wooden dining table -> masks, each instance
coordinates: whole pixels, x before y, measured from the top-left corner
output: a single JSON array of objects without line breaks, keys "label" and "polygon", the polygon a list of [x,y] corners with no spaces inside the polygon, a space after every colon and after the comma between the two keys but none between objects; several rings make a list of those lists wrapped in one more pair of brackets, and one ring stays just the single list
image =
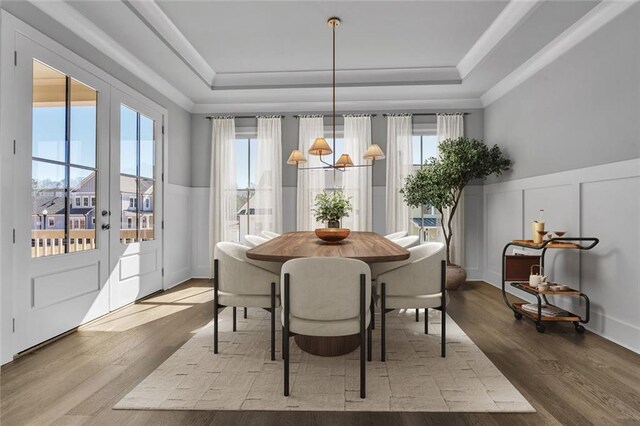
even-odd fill
[{"label": "wooden dining table", "polygon": [[[283,234],[248,250],[246,254],[248,258],[261,261],[284,262],[293,259],[311,257],[341,257],[360,260],[370,265],[374,263],[400,261],[409,258],[410,252],[379,234],[372,232],[363,232],[353,231],[346,239],[336,243],[328,243],[319,239],[314,232],[292,232]],[[321,356],[336,356],[348,353],[356,349],[360,344],[359,333],[355,335],[327,337],[315,336],[295,335],[294,339],[297,345],[306,352]]]}]

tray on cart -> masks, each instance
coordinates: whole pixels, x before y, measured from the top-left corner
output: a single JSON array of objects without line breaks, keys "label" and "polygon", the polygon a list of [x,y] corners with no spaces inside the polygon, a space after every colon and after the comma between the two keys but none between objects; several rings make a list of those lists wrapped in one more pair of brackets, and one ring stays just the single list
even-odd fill
[{"label": "tray on cart", "polygon": [[544,247],[549,248],[562,248],[579,249],[584,247],[578,243],[559,241],[552,241],[547,244],[548,240],[541,243],[536,243],[532,240],[512,240],[512,244],[527,248],[539,249]]},{"label": "tray on cart", "polygon": [[[511,286],[515,287],[531,294],[557,295],[571,295],[578,296],[582,294],[582,292],[578,290],[570,288],[566,290],[553,290],[549,289],[545,290],[539,290],[538,288],[532,287],[527,283],[523,282],[512,282]],[[550,281],[549,285],[554,285],[557,283],[551,283]]]},{"label": "tray on cart", "polygon": [[[568,312],[568,315],[558,316],[546,316],[542,315],[540,319],[541,321],[558,322],[566,321],[567,322],[577,322],[582,321],[581,317],[572,313]],[[513,303],[513,307],[519,312],[537,322],[538,318],[537,313],[530,312],[522,308],[522,304],[523,305],[527,303]]]}]

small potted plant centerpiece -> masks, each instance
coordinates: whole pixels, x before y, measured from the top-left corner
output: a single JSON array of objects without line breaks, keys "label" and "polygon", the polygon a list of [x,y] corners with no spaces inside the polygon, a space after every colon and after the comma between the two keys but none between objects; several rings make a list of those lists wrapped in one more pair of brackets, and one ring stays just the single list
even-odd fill
[{"label": "small potted plant centerpiece", "polygon": [[323,190],[323,192],[318,194],[315,198],[315,208],[312,210],[315,214],[316,222],[327,222],[327,228],[318,228],[315,232],[319,238],[329,242],[336,242],[345,238],[349,235],[350,231],[340,227],[340,222],[344,217],[348,217],[353,208],[350,201],[350,198],[346,196],[342,190],[335,190],[331,191]]},{"label": "small potted plant centerpiece", "polygon": [[[441,226],[446,245],[447,275],[447,289],[455,291],[466,279],[466,272],[461,265],[456,265],[451,262],[451,242],[453,233],[452,222],[465,186],[474,179],[484,179],[493,174],[499,175],[510,168],[511,161],[505,157],[497,145],[489,148],[482,141],[460,137],[462,138],[444,140],[439,145],[439,158],[430,157],[420,168],[416,173],[407,177],[404,186],[401,190],[405,201],[410,207],[419,207],[425,205],[433,205],[442,217]],[[448,211],[448,217],[444,214]]]}]

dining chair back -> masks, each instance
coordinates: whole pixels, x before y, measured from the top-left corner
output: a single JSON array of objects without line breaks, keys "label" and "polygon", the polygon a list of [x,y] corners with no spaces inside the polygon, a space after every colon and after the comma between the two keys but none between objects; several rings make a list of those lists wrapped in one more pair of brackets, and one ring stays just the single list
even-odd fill
[{"label": "dining chair back", "polygon": [[[309,336],[344,336],[360,334],[360,369],[361,377],[360,390],[361,398],[365,398],[365,344],[369,341],[369,355],[371,350],[370,307],[371,296],[370,269],[366,263],[354,259],[323,257],[311,257],[291,260],[283,264],[281,275],[281,292],[283,300],[282,320],[283,326],[283,344],[285,368],[284,377],[284,395],[289,396],[289,336],[294,333]],[[368,338],[364,337],[367,330]]]},{"label": "dining chair back", "polygon": [[261,234],[264,238],[271,239],[281,236],[279,235],[282,235],[271,231],[262,230],[264,231],[261,231]]},{"label": "dining chair back", "polygon": [[268,241],[270,241],[266,238],[254,235],[245,235],[244,240],[247,246],[251,247],[255,247]]},{"label": "dining chair back", "polygon": [[406,236],[408,232],[404,231],[399,231],[401,232],[397,232],[386,235],[384,237],[390,240],[395,240]]},{"label": "dining chair back", "polygon": [[425,315],[425,334],[428,334],[428,308],[436,308],[442,310],[441,329],[441,356],[446,357],[446,305],[447,301],[446,286],[446,248],[444,243],[426,243],[409,249],[410,255],[409,259],[389,265],[381,265],[376,268],[376,287],[379,297],[381,316],[381,360],[385,360],[386,327],[385,314],[387,310],[400,309],[424,309]]},{"label": "dining chair back", "polygon": [[409,235],[411,236],[407,236],[392,240],[394,243],[404,248],[408,248],[413,247],[417,245],[419,241],[419,236],[415,235]]},{"label": "dining chair back", "polygon": [[262,308],[271,312],[271,359],[275,361],[275,310],[279,303],[278,295],[279,291],[281,263],[257,261],[247,258],[246,253],[249,248],[240,244],[231,242],[220,242],[215,245],[214,256],[214,353],[218,353],[218,317],[219,309],[229,306],[233,308],[233,331],[236,331],[236,307],[249,307]]}]

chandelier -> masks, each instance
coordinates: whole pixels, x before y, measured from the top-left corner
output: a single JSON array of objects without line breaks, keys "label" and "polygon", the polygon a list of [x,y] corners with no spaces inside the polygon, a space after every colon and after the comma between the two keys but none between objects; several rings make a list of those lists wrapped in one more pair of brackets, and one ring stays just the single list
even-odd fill
[{"label": "chandelier", "polygon": [[[351,167],[371,167],[376,160],[384,159],[385,155],[379,145],[375,144],[370,145],[364,154],[363,159],[372,162],[364,164],[354,164],[348,153],[342,153],[336,162],[335,148],[336,140],[336,49],[335,35],[336,29],[341,24],[341,20],[336,17],[332,17],[327,22],[328,26],[332,28],[333,40],[332,93],[333,138],[333,146],[331,147],[324,137],[315,139],[308,152],[311,155],[319,156],[322,166],[312,167],[300,167],[300,164],[306,163],[307,161],[303,153],[299,150],[292,150],[286,164],[295,165],[301,170],[327,169],[343,171]],[[332,159],[332,163],[325,161],[322,156],[333,155]]]}]

